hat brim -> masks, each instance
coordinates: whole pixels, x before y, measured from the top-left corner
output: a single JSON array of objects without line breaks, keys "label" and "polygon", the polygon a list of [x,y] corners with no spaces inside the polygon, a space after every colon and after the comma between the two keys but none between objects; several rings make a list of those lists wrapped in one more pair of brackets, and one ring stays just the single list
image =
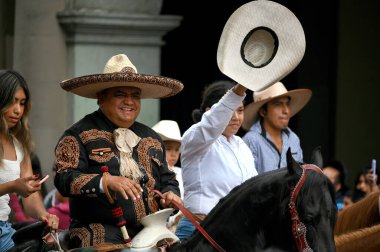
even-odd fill
[{"label": "hat brim", "polygon": [[61,82],[60,84],[63,89],[67,91],[83,97],[96,99],[99,92],[106,89],[119,86],[136,87],[141,90],[141,98],[163,98],[175,95],[183,89],[183,85],[180,81],[166,77],[142,74],[115,72],[117,73],[111,73],[88,75],[70,79]]},{"label": "hat brim", "polygon": [[162,141],[171,141],[181,143],[182,139],[183,138],[173,138],[165,136],[161,134],[159,134],[161,137]]},{"label": "hat brim", "polygon": [[290,117],[291,117],[298,113],[309,101],[312,95],[312,91],[309,89],[295,89],[283,94],[258,101],[259,102],[253,102],[247,105],[244,110],[244,120],[242,124],[242,128],[247,131],[251,128],[253,124],[257,121],[259,116],[258,113],[261,107],[268,102],[274,99],[281,97],[290,97],[290,102],[289,106],[290,112]]}]

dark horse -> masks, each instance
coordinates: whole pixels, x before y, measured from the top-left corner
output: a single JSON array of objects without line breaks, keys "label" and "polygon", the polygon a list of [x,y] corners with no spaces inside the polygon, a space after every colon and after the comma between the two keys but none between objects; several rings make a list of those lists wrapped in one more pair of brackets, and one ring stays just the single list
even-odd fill
[{"label": "dark horse", "polygon": [[[204,220],[201,225],[214,240],[226,251],[298,251],[292,232],[292,222],[289,207],[291,192],[300,179],[303,169],[301,165],[294,161],[289,150],[287,156],[287,168],[283,168],[254,177],[231,191],[227,196],[223,198]],[[300,220],[306,225],[306,239],[312,251],[335,251],[334,238],[333,232],[337,214],[333,186],[324,175],[313,170],[307,170],[303,186],[299,192],[296,207]],[[197,230],[188,240],[172,247],[167,251],[217,251]],[[322,160],[320,150],[316,149],[313,153],[312,159],[314,164],[321,168]]]},{"label": "dark horse", "polygon": [[[245,182],[231,191],[226,197],[222,198],[216,206],[202,222],[201,225],[210,237],[227,252],[237,251],[241,252],[256,251],[302,251],[306,252],[313,251],[335,251],[334,236],[334,226],[337,215],[333,186],[320,170],[322,159],[320,151],[316,149],[312,154],[312,163],[319,167],[305,168],[312,166],[298,164],[292,157],[289,150],[287,154],[287,168],[280,169],[257,176]],[[213,246],[199,231],[195,231],[191,237],[184,242],[175,244],[168,248],[167,251],[189,251],[194,252],[217,251]],[[294,237],[291,216],[305,225],[307,234],[301,238],[301,242],[309,246],[305,249],[298,249]],[[83,248],[83,251],[98,251],[97,249]],[[292,194],[294,187],[298,193],[298,197]],[[138,251],[131,248],[122,251]],[[290,205],[294,207],[291,215],[290,211]],[[82,249],[75,249],[75,251],[82,251]],[[291,200],[294,204],[290,204]]]}]

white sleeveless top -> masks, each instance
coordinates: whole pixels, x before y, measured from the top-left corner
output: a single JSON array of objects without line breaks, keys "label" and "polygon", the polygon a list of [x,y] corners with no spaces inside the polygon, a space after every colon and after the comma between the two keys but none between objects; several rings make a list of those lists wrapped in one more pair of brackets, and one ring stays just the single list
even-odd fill
[{"label": "white sleeveless top", "polygon": [[[17,140],[18,139],[13,138],[13,142],[15,147],[17,159],[18,160],[14,161],[3,159],[3,164],[0,168],[0,184],[14,180],[20,177],[20,166],[21,162],[23,159],[23,155],[22,148],[20,144]],[[9,217],[9,215],[11,211],[9,204],[10,198],[8,194],[7,194],[0,196],[0,220],[3,221],[7,221]]]}]

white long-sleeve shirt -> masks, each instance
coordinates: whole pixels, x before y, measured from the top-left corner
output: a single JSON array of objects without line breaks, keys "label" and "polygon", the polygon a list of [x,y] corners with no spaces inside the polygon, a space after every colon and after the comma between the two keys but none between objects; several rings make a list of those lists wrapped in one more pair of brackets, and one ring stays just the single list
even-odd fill
[{"label": "white long-sleeve shirt", "polygon": [[235,135],[230,137],[230,142],[228,142],[226,137],[222,135],[232,116],[237,107],[239,107],[245,96],[240,96],[229,90],[218,103],[214,104],[210,110],[204,113],[200,122],[191,126],[183,135],[182,142],[181,160],[182,174],[185,195],[184,201],[185,205],[191,212],[199,214],[208,214],[221,198],[228,194],[234,187],[257,174],[252,154],[249,148],[240,137]]}]

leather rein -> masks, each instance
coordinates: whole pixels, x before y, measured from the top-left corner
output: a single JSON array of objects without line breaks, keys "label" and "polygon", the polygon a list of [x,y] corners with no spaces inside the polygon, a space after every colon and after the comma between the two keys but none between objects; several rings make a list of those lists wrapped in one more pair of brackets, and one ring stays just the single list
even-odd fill
[{"label": "leather rein", "polygon": [[[204,230],[200,224],[199,224],[201,220],[193,214],[183,206],[177,202],[173,200],[172,203],[175,206],[187,217],[198,230],[211,244],[215,249],[221,252],[226,252],[208,233]],[[153,192],[160,196],[162,198],[164,198],[163,194],[161,193],[157,190],[153,190]]]},{"label": "leather rein", "polygon": [[318,167],[314,165],[310,164],[306,164],[302,165],[302,169],[303,168],[301,176],[295,187],[291,191],[289,207],[292,223],[292,234],[297,246],[299,252],[311,252],[313,251],[308,244],[306,236],[307,229],[304,223],[300,219],[296,207],[296,202],[298,197],[298,193],[299,193],[306,179],[307,174],[307,170],[313,170],[319,173],[323,174],[322,170]]}]

